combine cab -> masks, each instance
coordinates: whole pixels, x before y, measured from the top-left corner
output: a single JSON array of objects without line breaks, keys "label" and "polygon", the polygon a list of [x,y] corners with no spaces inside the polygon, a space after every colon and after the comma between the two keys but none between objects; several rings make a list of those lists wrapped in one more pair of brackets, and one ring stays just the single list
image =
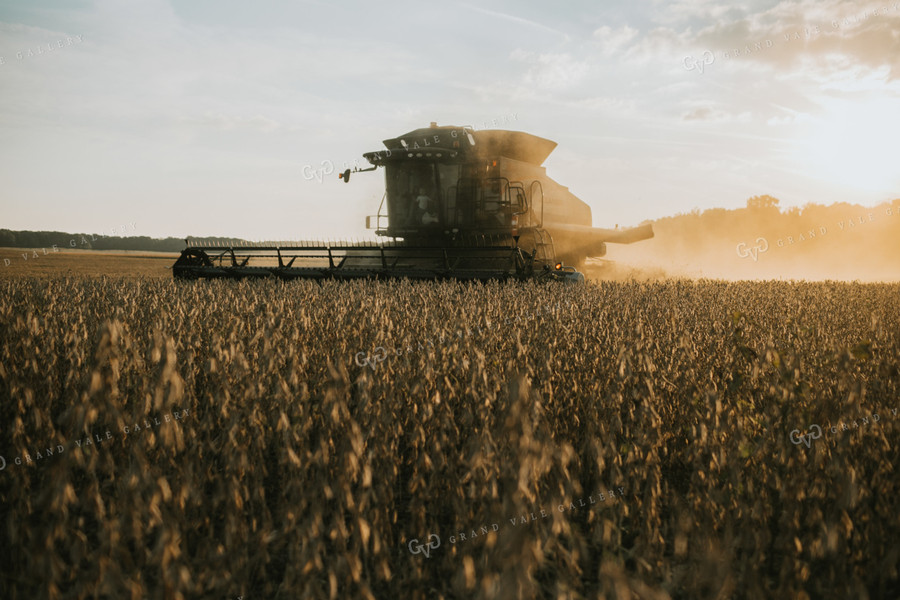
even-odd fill
[{"label": "combine cab", "polygon": [[[545,278],[567,281],[584,281],[576,267],[589,257],[603,257],[607,243],[630,243],[653,237],[650,225],[625,230],[593,229],[590,207],[549,177],[541,165],[556,146],[554,142],[522,132],[495,130],[473,132],[465,128],[432,125],[384,142],[385,150],[364,154],[372,167],[355,172],[385,168],[386,190],[377,214],[367,218],[367,228],[386,241],[354,244],[275,242],[237,245],[190,240],[172,270],[176,278],[252,277],[273,276],[284,278],[379,278],[402,277],[417,279],[451,278],[472,280]],[[350,169],[339,175],[349,183]]]}]

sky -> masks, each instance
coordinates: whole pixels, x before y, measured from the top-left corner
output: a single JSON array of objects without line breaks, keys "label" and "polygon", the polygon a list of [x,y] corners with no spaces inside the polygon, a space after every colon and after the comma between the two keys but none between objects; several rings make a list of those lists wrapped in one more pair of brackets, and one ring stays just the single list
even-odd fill
[{"label": "sky", "polygon": [[383,170],[354,174],[346,185],[336,175],[345,166],[366,165],[361,153],[382,149],[381,141],[430,124],[524,130],[559,143],[545,163],[549,174],[591,206],[595,227],[630,226],[649,219],[715,207],[738,208],[754,195],[775,195],[784,207],[845,202],[873,205],[900,196],[900,1],[817,1],[720,3],[701,0],[625,2],[393,2],[90,0],[0,2],[0,228],[98,232],[116,230],[153,237],[222,235],[256,240],[366,238],[365,215],[376,214],[384,189]]}]

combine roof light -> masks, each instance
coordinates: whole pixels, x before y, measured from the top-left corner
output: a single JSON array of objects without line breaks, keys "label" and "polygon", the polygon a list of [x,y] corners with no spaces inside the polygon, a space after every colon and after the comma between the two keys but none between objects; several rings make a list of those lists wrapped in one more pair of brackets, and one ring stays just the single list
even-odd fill
[{"label": "combine roof light", "polygon": [[561,262],[557,262],[555,265],[555,269],[557,270],[561,270],[562,268],[562,264]]}]

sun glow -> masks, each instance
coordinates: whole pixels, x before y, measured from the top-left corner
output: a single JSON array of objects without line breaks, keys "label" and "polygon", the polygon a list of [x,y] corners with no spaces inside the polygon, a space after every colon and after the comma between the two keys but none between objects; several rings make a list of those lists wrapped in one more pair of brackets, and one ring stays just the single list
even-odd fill
[{"label": "sun glow", "polygon": [[900,137],[900,123],[896,117],[900,112],[900,101],[879,99],[862,102],[832,101],[825,104],[825,110],[808,125],[809,134],[800,146],[799,161],[811,176],[826,182],[842,185],[862,191],[895,194],[900,190],[900,171],[897,160],[897,148]]}]

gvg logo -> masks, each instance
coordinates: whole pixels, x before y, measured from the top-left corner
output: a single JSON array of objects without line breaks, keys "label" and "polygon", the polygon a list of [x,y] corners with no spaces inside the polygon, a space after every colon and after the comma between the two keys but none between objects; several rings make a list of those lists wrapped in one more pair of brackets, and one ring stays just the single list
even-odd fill
[{"label": "gvg logo", "polygon": [[358,352],[355,356],[356,365],[361,367],[368,366],[374,371],[377,365],[385,360],[388,354],[387,350],[383,347],[379,346],[371,353],[367,353],[363,351]]},{"label": "gvg logo", "polygon": [[428,544],[421,544],[418,539],[413,539],[409,541],[408,546],[409,551],[414,555],[417,554],[424,554],[426,558],[430,558],[430,552],[437,549],[440,545],[441,541],[437,534],[430,534]]},{"label": "gvg logo", "polygon": [[[302,167],[302,174],[304,179],[309,181],[314,179],[320,183],[324,181],[325,177],[330,175],[336,171],[336,164],[330,160],[323,160],[318,167],[307,164]],[[361,167],[358,158],[351,163],[344,161],[339,168],[342,170],[346,169],[361,170],[366,170]],[[383,155],[389,157],[392,153],[388,150],[383,152]],[[382,153],[376,153],[377,156]]]},{"label": "gvg logo", "polygon": [[326,175],[331,175],[334,171],[334,164],[329,160],[325,160],[321,162],[321,166],[315,169],[310,165],[303,165],[302,172],[304,179],[309,180],[315,179],[321,183]]},{"label": "gvg logo", "polygon": [[765,252],[769,249],[769,245],[766,239],[767,238],[759,237],[755,239],[756,245],[749,248],[743,241],[736,246],[737,255],[742,258],[751,257],[757,263],[759,254]]},{"label": "gvg logo", "polygon": [[[789,437],[790,441],[795,445],[805,444],[809,449],[811,445],[812,440],[817,440],[828,434],[835,435],[845,432],[849,432],[854,429],[861,430],[867,426],[875,424],[880,421],[880,417],[878,413],[867,415],[856,420],[845,422],[841,421],[837,425],[826,427],[827,431],[817,424],[810,425],[808,432],[801,434],[799,430],[794,430],[790,432]],[[900,409],[894,408],[891,411],[893,416],[897,416]]]},{"label": "gvg logo", "polygon": [[810,427],[809,432],[804,434],[800,434],[799,430],[791,430],[789,437],[791,442],[796,445],[803,443],[809,448],[811,445],[811,441],[822,437],[822,429],[819,425],[815,424]]},{"label": "gvg logo", "polygon": [[686,56],[683,60],[683,67],[688,71],[697,70],[700,74],[704,73],[705,66],[713,64],[715,61],[715,57],[713,53],[707,50],[702,53],[700,59],[697,59],[692,56]]}]

